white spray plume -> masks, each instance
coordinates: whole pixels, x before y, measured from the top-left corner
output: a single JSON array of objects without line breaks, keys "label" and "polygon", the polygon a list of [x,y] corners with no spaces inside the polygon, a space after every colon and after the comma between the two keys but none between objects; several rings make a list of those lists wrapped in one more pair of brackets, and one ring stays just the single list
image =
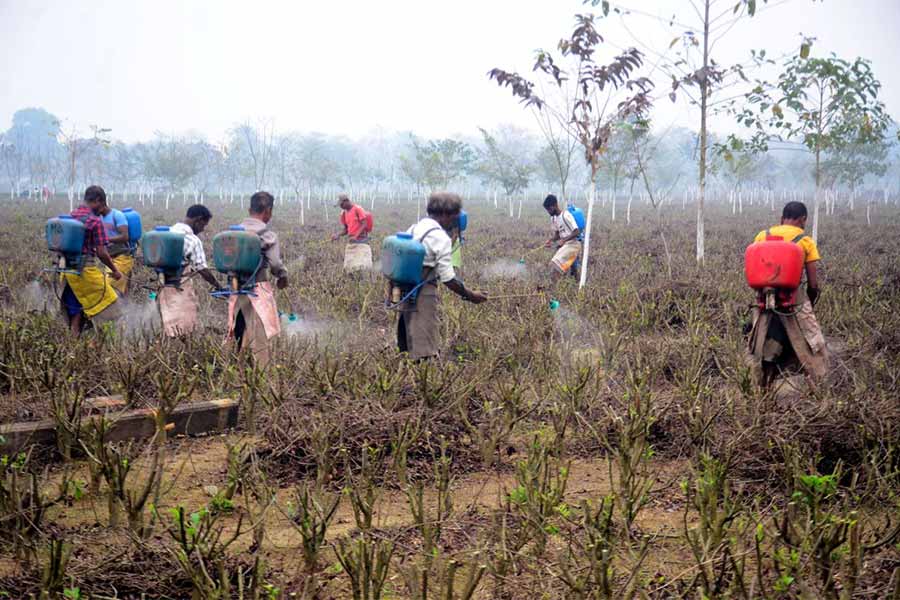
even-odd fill
[{"label": "white spray plume", "polygon": [[506,259],[502,259],[493,262],[485,267],[482,272],[484,277],[490,279],[526,279],[528,276],[528,270],[526,265],[519,262]]}]

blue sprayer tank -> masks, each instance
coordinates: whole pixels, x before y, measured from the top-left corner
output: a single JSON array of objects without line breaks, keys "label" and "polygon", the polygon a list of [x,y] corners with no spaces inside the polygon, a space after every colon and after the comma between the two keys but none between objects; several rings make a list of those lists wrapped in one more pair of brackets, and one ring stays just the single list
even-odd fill
[{"label": "blue sprayer tank", "polygon": [[232,284],[232,291],[238,291],[238,287],[253,280],[260,266],[262,256],[261,241],[257,234],[246,230],[243,226],[233,225],[227,230],[219,233],[213,239],[213,258],[216,269],[221,272],[228,275]]},{"label": "blue sprayer tank", "polygon": [[45,231],[48,249],[59,255],[58,269],[64,270],[80,271],[82,266],[82,252],[85,234],[84,224],[70,215],[61,215],[47,220]]},{"label": "blue sprayer tank", "polygon": [[129,240],[129,245],[133,253],[137,247],[143,233],[142,228],[142,223],[140,214],[131,207],[123,209],[122,211],[126,218],[128,226]]},{"label": "blue sprayer tank", "polygon": [[585,232],[586,224],[586,219],[584,214],[582,210],[573,204],[567,204],[567,210],[572,214],[577,226],[580,231],[579,240],[582,240]]},{"label": "blue sprayer tank", "polygon": [[403,286],[415,286],[422,280],[423,264],[426,251],[424,245],[419,241],[414,239],[410,233],[402,232],[384,238],[382,248],[382,273],[394,283]]},{"label": "blue sprayer tank", "polygon": [[176,286],[180,285],[180,279],[183,266],[184,240],[184,234],[172,232],[169,227],[160,226],[144,234],[142,240],[144,264],[156,270],[159,276],[160,284],[166,286]]},{"label": "blue sprayer tank", "polygon": [[464,240],[463,237],[463,233],[467,229],[468,219],[468,215],[464,210],[460,210],[457,222],[459,233],[459,237],[461,244]]}]

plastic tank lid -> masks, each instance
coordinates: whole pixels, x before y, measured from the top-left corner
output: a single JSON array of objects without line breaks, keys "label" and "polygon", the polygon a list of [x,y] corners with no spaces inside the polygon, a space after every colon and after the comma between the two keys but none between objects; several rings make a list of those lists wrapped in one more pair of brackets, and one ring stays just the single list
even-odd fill
[{"label": "plastic tank lid", "polygon": [[63,219],[70,219],[74,220],[76,218],[68,214],[64,214],[66,215],[58,215],[58,217],[56,218]]},{"label": "plastic tank lid", "polygon": [[122,212],[134,212],[134,209],[131,207],[127,207],[122,210]]},{"label": "plastic tank lid", "polygon": [[402,239],[412,239],[413,237],[411,233],[405,232],[398,232],[396,235],[397,238]]},{"label": "plastic tank lid", "polygon": [[230,227],[229,225],[229,230],[234,231],[245,231],[245,227],[241,225],[231,225]]},{"label": "plastic tank lid", "polygon": [[166,226],[156,226],[154,229],[154,231],[170,231],[170,227]]}]

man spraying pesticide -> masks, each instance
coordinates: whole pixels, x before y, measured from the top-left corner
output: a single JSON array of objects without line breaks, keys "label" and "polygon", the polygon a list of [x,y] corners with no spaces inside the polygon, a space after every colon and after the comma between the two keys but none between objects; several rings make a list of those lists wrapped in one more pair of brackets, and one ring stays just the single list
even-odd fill
[{"label": "man spraying pesticide", "polygon": [[[826,342],[813,310],[819,296],[817,265],[820,257],[816,244],[804,231],[807,218],[807,207],[801,202],[789,202],[783,209],[781,224],[760,232],[745,252],[745,273],[748,283],[757,293],[757,303],[753,310],[752,328],[749,340],[749,350],[761,385],[768,387],[783,369],[799,362],[808,376],[813,379],[821,379],[826,375],[828,358]],[[802,289],[805,272],[806,290]]]},{"label": "man spraying pesticide", "polygon": [[361,207],[351,202],[347,195],[340,194],[338,205],[342,210],[340,220],[343,230],[332,235],[331,240],[335,241],[345,235],[349,237],[349,242],[345,247],[343,268],[345,272],[352,272],[361,270],[372,269],[372,251],[367,239],[373,228],[373,218],[371,214]]},{"label": "man spraying pesticide", "polygon": [[552,269],[551,276],[555,279],[567,274],[577,276],[577,262],[582,249],[581,235],[582,231],[577,222],[572,210],[561,210],[556,196],[551,194],[546,197],[543,203],[544,208],[551,217],[552,237],[545,242],[545,247],[550,248],[555,245],[557,249],[551,261]]},{"label": "man spraying pesticide", "polygon": [[[99,186],[90,186],[84,191],[84,203],[69,214],[48,220],[46,228],[48,248],[60,255],[60,263],[53,271],[61,274],[65,282],[61,300],[72,334],[78,336],[88,320],[95,324],[113,321],[122,315],[118,303],[119,296],[110,283],[123,278],[108,251],[109,242],[100,214],[106,204],[106,192]],[[108,273],[101,271],[96,264],[98,260],[109,269]]]},{"label": "man spraying pesticide", "polygon": [[[161,233],[149,232],[145,238],[145,259],[156,256],[163,257],[171,256],[171,261],[174,271],[171,281],[164,281],[157,295],[164,335],[168,337],[187,336],[199,329],[198,302],[192,279],[196,274],[204,278],[214,290],[219,291],[223,289],[209,268],[202,242],[198,236],[204,231],[213,216],[206,206],[197,204],[188,208],[184,219],[169,228],[161,228]],[[164,249],[156,250],[157,238],[160,244],[173,244],[173,251],[169,252]],[[164,270],[168,265],[161,263],[149,265]]]},{"label": "man spraying pesticide", "polygon": [[228,338],[234,340],[239,352],[249,349],[257,365],[264,368],[269,362],[269,340],[280,333],[281,327],[275,296],[275,290],[269,280],[269,272],[275,277],[277,289],[285,289],[288,285],[287,272],[281,259],[278,236],[269,226],[273,214],[274,198],[269,192],[258,191],[250,199],[249,216],[240,224],[218,234],[213,241],[214,258],[217,270],[229,276],[230,288],[224,292],[213,292],[214,296],[227,297],[229,301],[228,320]]},{"label": "man spraying pesticide", "polygon": [[439,355],[440,341],[439,301],[436,284],[441,283],[465,300],[477,304],[487,301],[487,296],[480,292],[469,290],[457,276],[452,265],[452,243],[448,232],[457,221],[461,211],[462,201],[456,193],[441,192],[430,195],[427,205],[427,216],[405,231],[384,239],[382,257],[382,272],[389,280],[387,306],[400,312],[397,329],[398,349],[414,360],[427,359]]}]

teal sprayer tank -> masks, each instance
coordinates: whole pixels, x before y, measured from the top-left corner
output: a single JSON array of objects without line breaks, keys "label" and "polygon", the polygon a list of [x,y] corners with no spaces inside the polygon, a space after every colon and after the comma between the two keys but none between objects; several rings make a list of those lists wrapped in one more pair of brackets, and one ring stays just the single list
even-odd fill
[{"label": "teal sprayer tank", "polygon": [[160,285],[179,287],[183,266],[184,234],[172,232],[169,227],[160,226],[144,234],[141,241],[143,249],[144,264],[154,269],[158,274]]},{"label": "teal sprayer tank", "polygon": [[122,211],[125,216],[128,224],[129,244],[132,254],[134,253],[143,234],[142,227],[142,222],[140,214],[132,208],[126,208]]},{"label": "teal sprayer tank", "polygon": [[239,225],[233,225],[227,230],[219,233],[213,239],[213,259],[217,270],[228,275],[232,291],[224,293],[228,295],[238,293],[248,293],[255,286],[257,273],[262,263],[261,241],[256,233],[246,231],[244,227]]},{"label": "teal sprayer tank", "polygon": [[76,273],[80,273],[83,262],[82,252],[85,234],[85,227],[80,221],[69,215],[62,215],[49,219],[46,224],[45,232],[48,249],[58,255],[57,265],[52,271]]},{"label": "teal sprayer tank", "polygon": [[400,303],[404,294],[408,295],[413,292],[422,281],[423,263],[426,251],[423,244],[408,233],[401,232],[384,239],[382,249],[382,274],[392,282],[391,301],[395,304]]},{"label": "teal sprayer tank", "polygon": [[468,215],[464,210],[460,210],[457,222],[457,227],[458,225],[460,244],[464,241],[463,233],[466,231],[468,222]]}]

